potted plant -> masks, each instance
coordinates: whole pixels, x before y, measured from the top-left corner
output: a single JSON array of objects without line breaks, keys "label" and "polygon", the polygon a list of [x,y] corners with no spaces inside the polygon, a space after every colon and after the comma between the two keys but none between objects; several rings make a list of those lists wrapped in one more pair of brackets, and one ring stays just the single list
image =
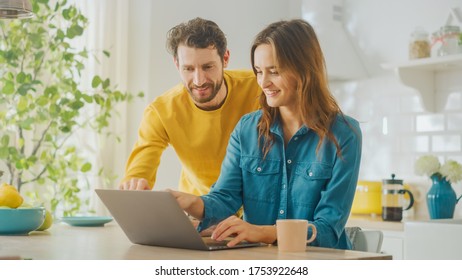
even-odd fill
[{"label": "potted plant", "polygon": [[[93,77],[91,89],[82,89],[79,81],[90,53],[87,49],[77,49],[73,47],[72,41],[82,35],[88,23],[87,18],[73,5],[69,5],[66,0],[32,0],[32,4],[35,17],[31,19],[21,20],[0,21],[0,103],[0,167],[9,177],[9,183],[17,187],[20,192],[25,185],[33,185],[31,194],[38,200],[48,204],[53,213],[60,206],[64,216],[75,214],[79,210],[82,203],[79,193],[82,187],[77,178],[79,174],[89,172],[92,168],[92,163],[86,160],[72,140],[76,132],[82,129],[89,129],[98,133],[105,132],[117,103],[126,102],[133,98],[132,94],[120,91],[111,85],[110,79],[105,79],[97,75]],[[109,52],[103,51],[103,55],[110,56]]]}]

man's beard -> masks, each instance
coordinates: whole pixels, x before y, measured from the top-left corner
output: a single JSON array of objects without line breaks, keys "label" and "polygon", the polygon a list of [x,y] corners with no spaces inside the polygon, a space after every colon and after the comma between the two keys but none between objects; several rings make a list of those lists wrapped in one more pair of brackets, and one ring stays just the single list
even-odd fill
[{"label": "man's beard", "polygon": [[[223,78],[216,83],[206,83],[203,85],[199,87],[196,86],[191,84],[187,86],[187,89],[192,99],[198,104],[202,104],[207,103],[211,101],[216,97],[220,90],[223,83]],[[208,90],[209,89],[211,88],[211,92],[209,96],[202,97],[198,96],[197,96],[193,93],[194,89],[200,88],[204,88],[205,86]]]}]

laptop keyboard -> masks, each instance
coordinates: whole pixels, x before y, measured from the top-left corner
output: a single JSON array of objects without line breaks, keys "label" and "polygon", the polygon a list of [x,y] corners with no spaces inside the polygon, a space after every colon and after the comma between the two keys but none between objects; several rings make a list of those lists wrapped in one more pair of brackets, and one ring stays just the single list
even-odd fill
[{"label": "laptop keyboard", "polygon": [[[231,241],[231,238],[226,239],[221,241],[217,241],[210,238],[203,238],[203,239],[205,243],[209,248],[220,249],[224,249],[229,248],[227,245],[228,242]],[[245,241],[242,241],[236,245],[235,248],[244,247],[257,246],[261,244],[259,243],[253,243]]]}]

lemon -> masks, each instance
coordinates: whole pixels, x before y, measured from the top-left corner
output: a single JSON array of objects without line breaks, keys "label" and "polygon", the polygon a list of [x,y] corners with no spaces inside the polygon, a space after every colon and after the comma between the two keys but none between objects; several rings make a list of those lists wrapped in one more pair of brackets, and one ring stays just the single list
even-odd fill
[{"label": "lemon", "polygon": [[28,203],[24,202],[17,208],[33,208],[34,206]]},{"label": "lemon", "polygon": [[46,211],[45,218],[43,223],[42,224],[37,230],[38,231],[43,231],[48,229],[52,226],[53,220],[51,213],[47,210]]},{"label": "lemon", "polygon": [[22,197],[15,187],[10,185],[6,183],[3,183],[0,187],[0,206],[6,206],[12,208],[16,208],[20,206],[23,202],[23,198]]}]

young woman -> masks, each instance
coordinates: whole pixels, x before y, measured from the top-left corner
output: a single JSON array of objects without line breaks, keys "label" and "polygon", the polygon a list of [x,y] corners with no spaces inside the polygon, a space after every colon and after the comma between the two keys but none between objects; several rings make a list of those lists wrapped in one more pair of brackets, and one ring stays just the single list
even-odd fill
[{"label": "young woman", "polygon": [[[218,223],[211,237],[220,240],[232,236],[228,246],[232,246],[243,240],[258,242],[272,243],[276,241],[276,231],[275,224],[277,219],[305,219],[316,226],[317,238],[309,245],[336,248],[350,249],[351,245],[344,228],[349,215],[356,187],[361,157],[361,131],[357,121],[343,114],[328,88],[324,58],[314,30],[308,23],[302,20],[274,22],[257,35],[251,49],[251,62],[259,84],[263,91],[260,100],[261,110],[243,116],[232,133],[219,178],[209,194],[199,197],[175,191],[171,191],[183,209],[201,221],[199,228],[205,228]],[[243,220],[233,215],[241,206],[245,207]]]}]

